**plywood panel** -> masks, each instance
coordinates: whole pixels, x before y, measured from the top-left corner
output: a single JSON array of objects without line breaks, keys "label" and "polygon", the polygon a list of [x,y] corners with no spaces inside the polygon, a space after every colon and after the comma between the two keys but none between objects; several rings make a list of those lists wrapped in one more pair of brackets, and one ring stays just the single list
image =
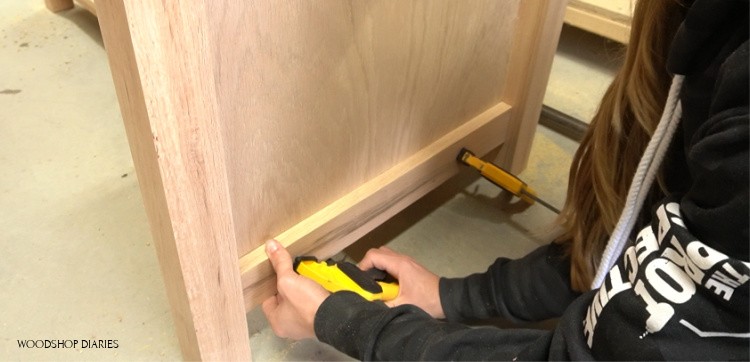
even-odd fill
[{"label": "plywood panel", "polygon": [[233,212],[240,254],[245,254],[373,178],[499,102],[505,81],[511,39],[514,32],[518,2],[489,0],[409,1],[329,1],[254,2],[217,2],[209,15],[215,62],[219,111],[224,133]]}]

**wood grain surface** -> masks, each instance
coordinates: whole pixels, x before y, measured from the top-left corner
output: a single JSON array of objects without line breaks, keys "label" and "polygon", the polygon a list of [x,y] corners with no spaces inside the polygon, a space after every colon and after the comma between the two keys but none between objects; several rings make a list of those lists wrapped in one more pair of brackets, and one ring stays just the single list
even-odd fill
[{"label": "wood grain surface", "polygon": [[97,2],[102,33],[124,122],[169,300],[183,356],[187,360],[247,360],[251,358],[232,219],[222,140],[216,109],[215,84],[212,73],[205,70],[214,68],[205,33],[193,30],[207,27],[205,8],[193,1],[176,2],[111,0]]},{"label": "wood grain surface", "polygon": [[225,141],[231,196],[239,253],[245,254],[390,168],[499,102],[505,81],[510,44],[516,23],[517,1],[474,0],[358,1],[329,0],[304,2],[220,2],[211,6],[209,31],[213,44],[217,98]]}]

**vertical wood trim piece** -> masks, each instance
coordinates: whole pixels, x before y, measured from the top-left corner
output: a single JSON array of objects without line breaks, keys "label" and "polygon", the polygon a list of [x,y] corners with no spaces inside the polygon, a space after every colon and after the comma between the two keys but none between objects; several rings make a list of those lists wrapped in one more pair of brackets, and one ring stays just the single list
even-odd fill
[{"label": "vertical wood trim piece", "polygon": [[196,73],[211,61],[204,50],[208,47],[204,33],[195,30],[205,26],[205,4],[194,1],[134,1],[115,0],[97,2],[101,29],[147,213],[150,223],[184,359],[229,360],[247,360],[251,357],[240,279],[220,129],[216,115],[215,84],[211,73]]},{"label": "vertical wood trim piece", "polygon": [[[457,173],[460,166],[456,159],[460,149],[466,147],[479,154],[484,154],[504,141],[511,107],[504,103],[499,103],[421,150],[415,154],[299,223],[275,238],[294,255],[314,255],[319,258],[327,258],[349,245]],[[241,258],[240,262],[246,307],[250,309],[275,293],[275,278],[262,245]]]},{"label": "vertical wood trim piece", "polygon": [[520,5],[518,26],[514,38],[508,73],[508,80],[502,101],[513,106],[513,113],[509,129],[508,142],[496,159],[497,163],[505,166],[514,173],[518,173],[526,167],[545,92],[564,17],[567,1],[563,0],[541,0],[537,1],[522,1]]}]

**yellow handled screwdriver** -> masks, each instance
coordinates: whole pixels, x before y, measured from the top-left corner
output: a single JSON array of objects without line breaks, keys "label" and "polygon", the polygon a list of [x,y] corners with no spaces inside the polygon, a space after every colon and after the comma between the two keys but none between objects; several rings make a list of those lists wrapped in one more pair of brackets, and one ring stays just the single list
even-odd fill
[{"label": "yellow handled screwdriver", "polygon": [[533,189],[517,177],[497,166],[489,162],[484,161],[477,157],[470,151],[463,147],[457,157],[458,161],[471,167],[479,171],[481,175],[489,181],[505,190],[506,190],[528,203],[533,205],[536,201],[548,209],[558,214],[561,212],[558,209],[538,197]]}]

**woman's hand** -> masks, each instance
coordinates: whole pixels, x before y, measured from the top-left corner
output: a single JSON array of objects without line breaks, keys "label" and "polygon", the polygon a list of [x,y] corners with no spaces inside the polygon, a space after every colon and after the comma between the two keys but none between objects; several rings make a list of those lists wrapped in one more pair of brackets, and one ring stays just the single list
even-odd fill
[{"label": "woman's hand", "polygon": [[315,337],[314,326],[314,321],[316,313],[322,303],[331,294],[315,282],[296,273],[293,269],[293,264],[291,256],[285,248],[275,240],[268,240],[266,244],[266,252],[277,275],[277,295],[266,300],[262,305],[263,312],[268,320],[272,329],[277,336],[284,338],[289,338],[297,340]]},{"label": "woman's hand", "polygon": [[363,270],[374,268],[384,270],[397,279],[399,283],[399,295],[394,299],[385,303],[391,307],[406,304],[416,305],[428,313],[434,318],[445,318],[439,295],[439,277],[419,264],[410,257],[396,252],[386,247],[382,247],[378,249],[370,249],[358,266]]}]

